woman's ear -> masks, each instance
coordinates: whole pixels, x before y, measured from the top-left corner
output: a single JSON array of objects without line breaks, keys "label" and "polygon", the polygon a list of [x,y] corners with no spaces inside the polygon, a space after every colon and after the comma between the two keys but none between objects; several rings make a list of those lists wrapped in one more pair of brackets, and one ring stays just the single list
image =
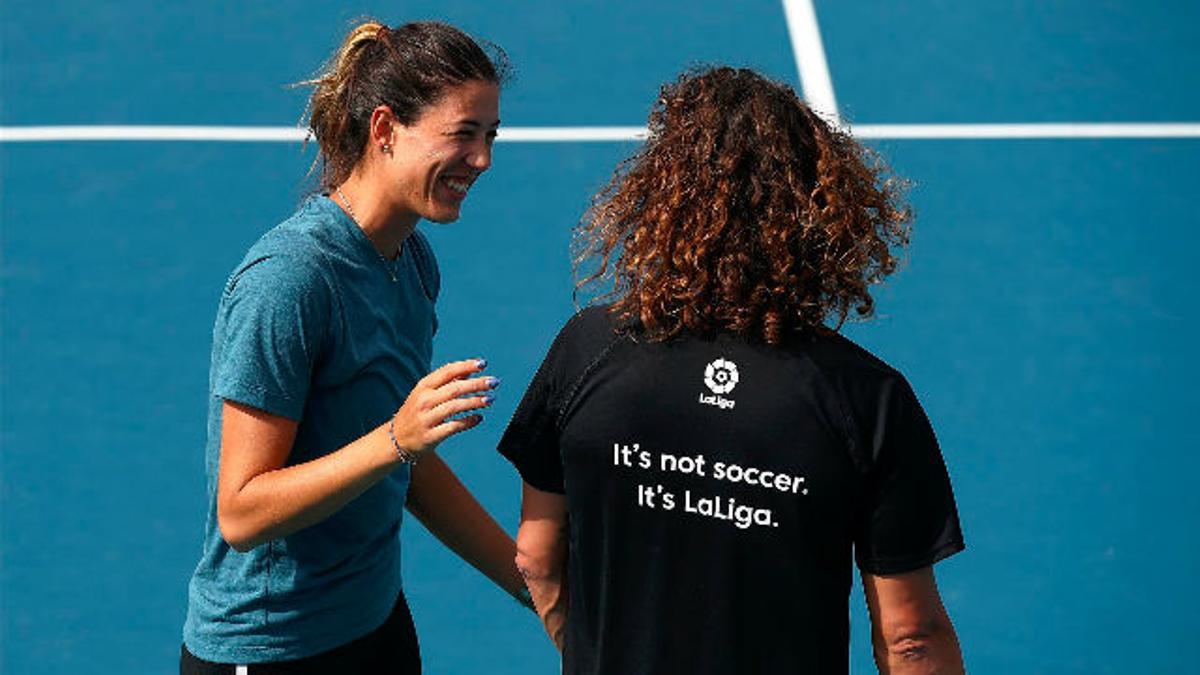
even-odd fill
[{"label": "woman's ear", "polygon": [[379,105],[372,112],[370,119],[370,146],[377,148],[385,155],[391,155],[396,129],[399,122],[389,107],[385,105]]}]

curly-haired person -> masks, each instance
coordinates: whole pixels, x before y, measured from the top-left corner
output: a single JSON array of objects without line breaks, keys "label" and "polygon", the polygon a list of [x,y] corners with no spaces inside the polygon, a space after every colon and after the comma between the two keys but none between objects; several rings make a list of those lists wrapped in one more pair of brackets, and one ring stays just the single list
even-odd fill
[{"label": "curly-haired person", "polygon": [[664,88],[649,120],[649,140],[600,194],[578,230],[580,285],[608,290],[561,329],[499,444],[525,481],[516,558],[547,630],[563,654],[564,673],[831,673],[848,671],[848,602],[854,561],[862,573],[877,664],[882,672],[961,672],[962,659],[954,630],[938,593],[931,565],[964,547],[950,482],[934,433],[911,387],[900,373],[836,332],[850,314],[871,315],[870,286],[893,272],[911,220],[899,183],[869,151],[816,115],[788,88],[750,71],[722,67],[690,73]]}]

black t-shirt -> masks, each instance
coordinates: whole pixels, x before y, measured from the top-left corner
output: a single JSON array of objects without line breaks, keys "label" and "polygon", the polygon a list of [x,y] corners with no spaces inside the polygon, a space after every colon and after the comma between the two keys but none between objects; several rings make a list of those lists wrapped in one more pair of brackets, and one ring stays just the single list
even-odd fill
[{"label": "black t-shirt", "polygon": [[799,338],[786,346],[770,347],[723,335],[650,344],[614,330],[604,308],[588,308],[573,317],[560,332],[511,421],[499,448],[532,487],[566,495],[569,523],[568,610],[563,667],[565,673],[668,674],[833,673],[848,670],[848,599],[852,578],[852,553],[862,571],[879,575],[921,569],[964,548],[949,479],[932,428],[904,376],[839,335]]}]

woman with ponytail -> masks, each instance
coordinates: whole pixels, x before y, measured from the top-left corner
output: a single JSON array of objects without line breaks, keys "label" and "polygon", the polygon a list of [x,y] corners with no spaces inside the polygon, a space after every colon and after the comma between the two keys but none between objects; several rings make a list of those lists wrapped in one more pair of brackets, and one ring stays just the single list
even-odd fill
[{"label": "woman with ponytail", "polygon": [[904,376],[836,332],[849,315],[872,313],[870,286],[892,273],[908,235],[909,213],[897,183],[863,146],[813,113],[789,88],[749,71],[724,67],[692,72],[664,88],[649,118],[649,140],[600,194],[578,231],[583,285],[601,282],[601,302],[574,315],[557,337],[501,440],[500,451],[514,463],[524,480],[517,560],[550,637],[563,652],[563,673],[822,674],[848,671],[848,603],[853,559],[862,572],[880,672],[962,672],[955,632],[938,595],[931,565],[964,548],[950,482],[931,427]]},{"label": "woman with ponytail", "polygon": [[454,221],[472,184],[491,164],[492,145],[498,125],[498,97],[506,66],[502,51],[490,58],[470,36],[442,23],[413,23],[393,28],[371,21],[355,27],[312,85],[309,126],[319,145],[320,191],[254,244],[225,284],[216,319],[211,363],[207,458],[209,510],[202,557],[191,579],[181,673],[419,673],[419,648],[401,585],[399,529],[405,507],[448,546],[518,599],[528,598],[514,565],[514,543],[475,501],[433,449],[446,438],[477,426],[499,380],[482,375],[487,363],[477,356],[430,370],[439,276],[433,250],[415,226],[422,219],[445,224]]}]

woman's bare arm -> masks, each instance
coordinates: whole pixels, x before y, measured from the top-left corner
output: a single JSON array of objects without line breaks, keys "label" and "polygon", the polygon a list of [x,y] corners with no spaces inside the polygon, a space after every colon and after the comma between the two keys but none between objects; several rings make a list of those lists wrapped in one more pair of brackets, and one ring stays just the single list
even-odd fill
[{"label": "woman's bare arm", "polygon": [[446,421],[453,414],[485,407],[491,399],[483,396],[458,397],[492,388],[488,378],[468,377],[481,369],[479,361],[469,360],[445,365],[421,380],[392,420],[334,452],[305,463],[284,467],[295,439],[298,422],[231,401],[224,402],[217,494],[217,516],[222,535],[235,550],[246,551],[267,541],[282,537],[324,520],[393,471],[402,461],[389,436],[389,424],[393,423],[397,441],[405,452],[418,456],[450,436],[479,424],[479,415]]},{"label": "woman's bare arm", "polygon": [[448,547],[514,597],[521,598],[524,584],[514,563],[515,545],[513,540],[479,504],[444,461],[434,453],[429,453],[413,468],[407,507],[432,533]]}]

